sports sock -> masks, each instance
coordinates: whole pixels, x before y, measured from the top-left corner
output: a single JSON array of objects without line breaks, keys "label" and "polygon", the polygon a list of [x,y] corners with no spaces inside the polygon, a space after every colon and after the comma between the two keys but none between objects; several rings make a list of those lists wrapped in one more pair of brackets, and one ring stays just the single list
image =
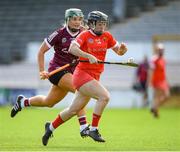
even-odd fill
[{"label": "sports sock", "polygon": [[94,127],[90,126],[90,131],[94,131],[94,130],[98,129],[98,127]]},{"label": "sports sock", "polygon": [[94,130],[98,128],[99,121],[101,117],[101,116],[94,113],[93,112],[93,117],[92,124],[90,128],[90,130]]},{"label": "sports sock", "polygon": [[[52,125],[53,126],[49,125],[51,126],[50,128],[51,132],[52,131],[62,124],[64,123],[64,122],[61,117],[59,113],[55,120],[51,123]],[[51,129],[52,129],[53,130],[51,130]]]},{"label": "sports sock", "polygon": [[52,124],[51,122],[49,128],[52,132],[55,130],[55,129]]},{"label": "sports sock", "polygon": [[30,106],[29,99],[27,98],[22,98],[21,101],[21,108],[22,108]]},{"label": "sports sock", "polygon": [[78,118],[80,126],[80,131],[84,130],[88,125],[87,126],[86,116],[82,116],[78,117]]}]

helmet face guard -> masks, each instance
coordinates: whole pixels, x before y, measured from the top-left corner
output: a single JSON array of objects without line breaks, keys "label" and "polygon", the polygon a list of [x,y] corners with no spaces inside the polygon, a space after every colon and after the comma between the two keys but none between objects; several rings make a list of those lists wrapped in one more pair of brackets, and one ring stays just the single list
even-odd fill
[{"label": "helmet face guard", "polygon": [[[98,22],[103,22],[108,23],[108,16],[105,14],[99,11],[93,11],[89,13],[88,16],[88,23],[89,27],[93,30],[95,29],[97,21]],[[94,30],[95,34],[100,35],[103,33],[101,32],[95,32]]]}]

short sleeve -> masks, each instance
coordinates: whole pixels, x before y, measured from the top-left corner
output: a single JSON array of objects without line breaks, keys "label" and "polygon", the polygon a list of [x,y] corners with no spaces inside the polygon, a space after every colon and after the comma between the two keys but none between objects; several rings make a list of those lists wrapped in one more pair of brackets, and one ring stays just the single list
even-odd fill
[{"label": "short sleeve", "polygon": [[74,43],[75,43],[80,47],[84,44],[87,33],[87,31],[83,31],[85,32],[80,33],[73,42]]},{"label": "short sleeve", "polygon": [[108,46],[107,47],[108,49],[111,48],[115,47],[118,43],[114,37],[108,32],[107,31],[108,41]]},{"label": "short sleeve", "polygon": [[55,31],[46,38],[44,40],[48,47],[50,48],[56,44],[58,40],[58,34],[60,34],[56,31]]}]

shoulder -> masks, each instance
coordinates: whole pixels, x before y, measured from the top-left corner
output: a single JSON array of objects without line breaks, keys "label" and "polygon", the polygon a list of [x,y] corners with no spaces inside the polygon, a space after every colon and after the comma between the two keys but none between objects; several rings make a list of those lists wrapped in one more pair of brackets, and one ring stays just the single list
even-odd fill
[{"label": "shoulder", "polygon": [[106,31],[102,34],[109,37],[112,37],[112,34],[108,31]]},{"label": "shoulder", "polygon": [[62,28],[59,28],[55,31],[59,34],[61,34],[65,32],[66,30],[66,28],[64,27],[60,27]]},{"label": "shoulder", "polygon": [[83,37],[89,35],[89,31],[83,31],[77,36],[79,37]]},{"label": "shoulder", "polygon": [[52,39],[55,37],[57,37],[62,34],[64,29],[62,28],[60,28],[56,30],[49,35],[49,38]]},{"label": "shoulder", "polygon": [[90,31],[89,30],[85,30],[80,33],[82,34],[87,34],[85,35],[90,34]]},{"label": "shoulder", "polygon": [[110,32],[109,31],[105,31],[102,36],[102,37],[106,37],[106,39],[110,39],[108,40],[114,39],[114,38]]}]

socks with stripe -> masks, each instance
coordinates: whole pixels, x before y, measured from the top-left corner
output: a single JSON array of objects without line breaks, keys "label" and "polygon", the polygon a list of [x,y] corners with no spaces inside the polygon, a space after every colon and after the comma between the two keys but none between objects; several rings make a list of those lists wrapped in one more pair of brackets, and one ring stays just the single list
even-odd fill
[{"label": "socks with stripe", "polygon": [[21,101],[21,108],[22,108],[30,106],[29,99],[27,98],[22,98]]},{"label": "socks with stripe", "polygon": [[84,130],[88,125],[86,120],[86,116],[82,116],[78,117],[78,118],[80,126],[80,131]]}]

